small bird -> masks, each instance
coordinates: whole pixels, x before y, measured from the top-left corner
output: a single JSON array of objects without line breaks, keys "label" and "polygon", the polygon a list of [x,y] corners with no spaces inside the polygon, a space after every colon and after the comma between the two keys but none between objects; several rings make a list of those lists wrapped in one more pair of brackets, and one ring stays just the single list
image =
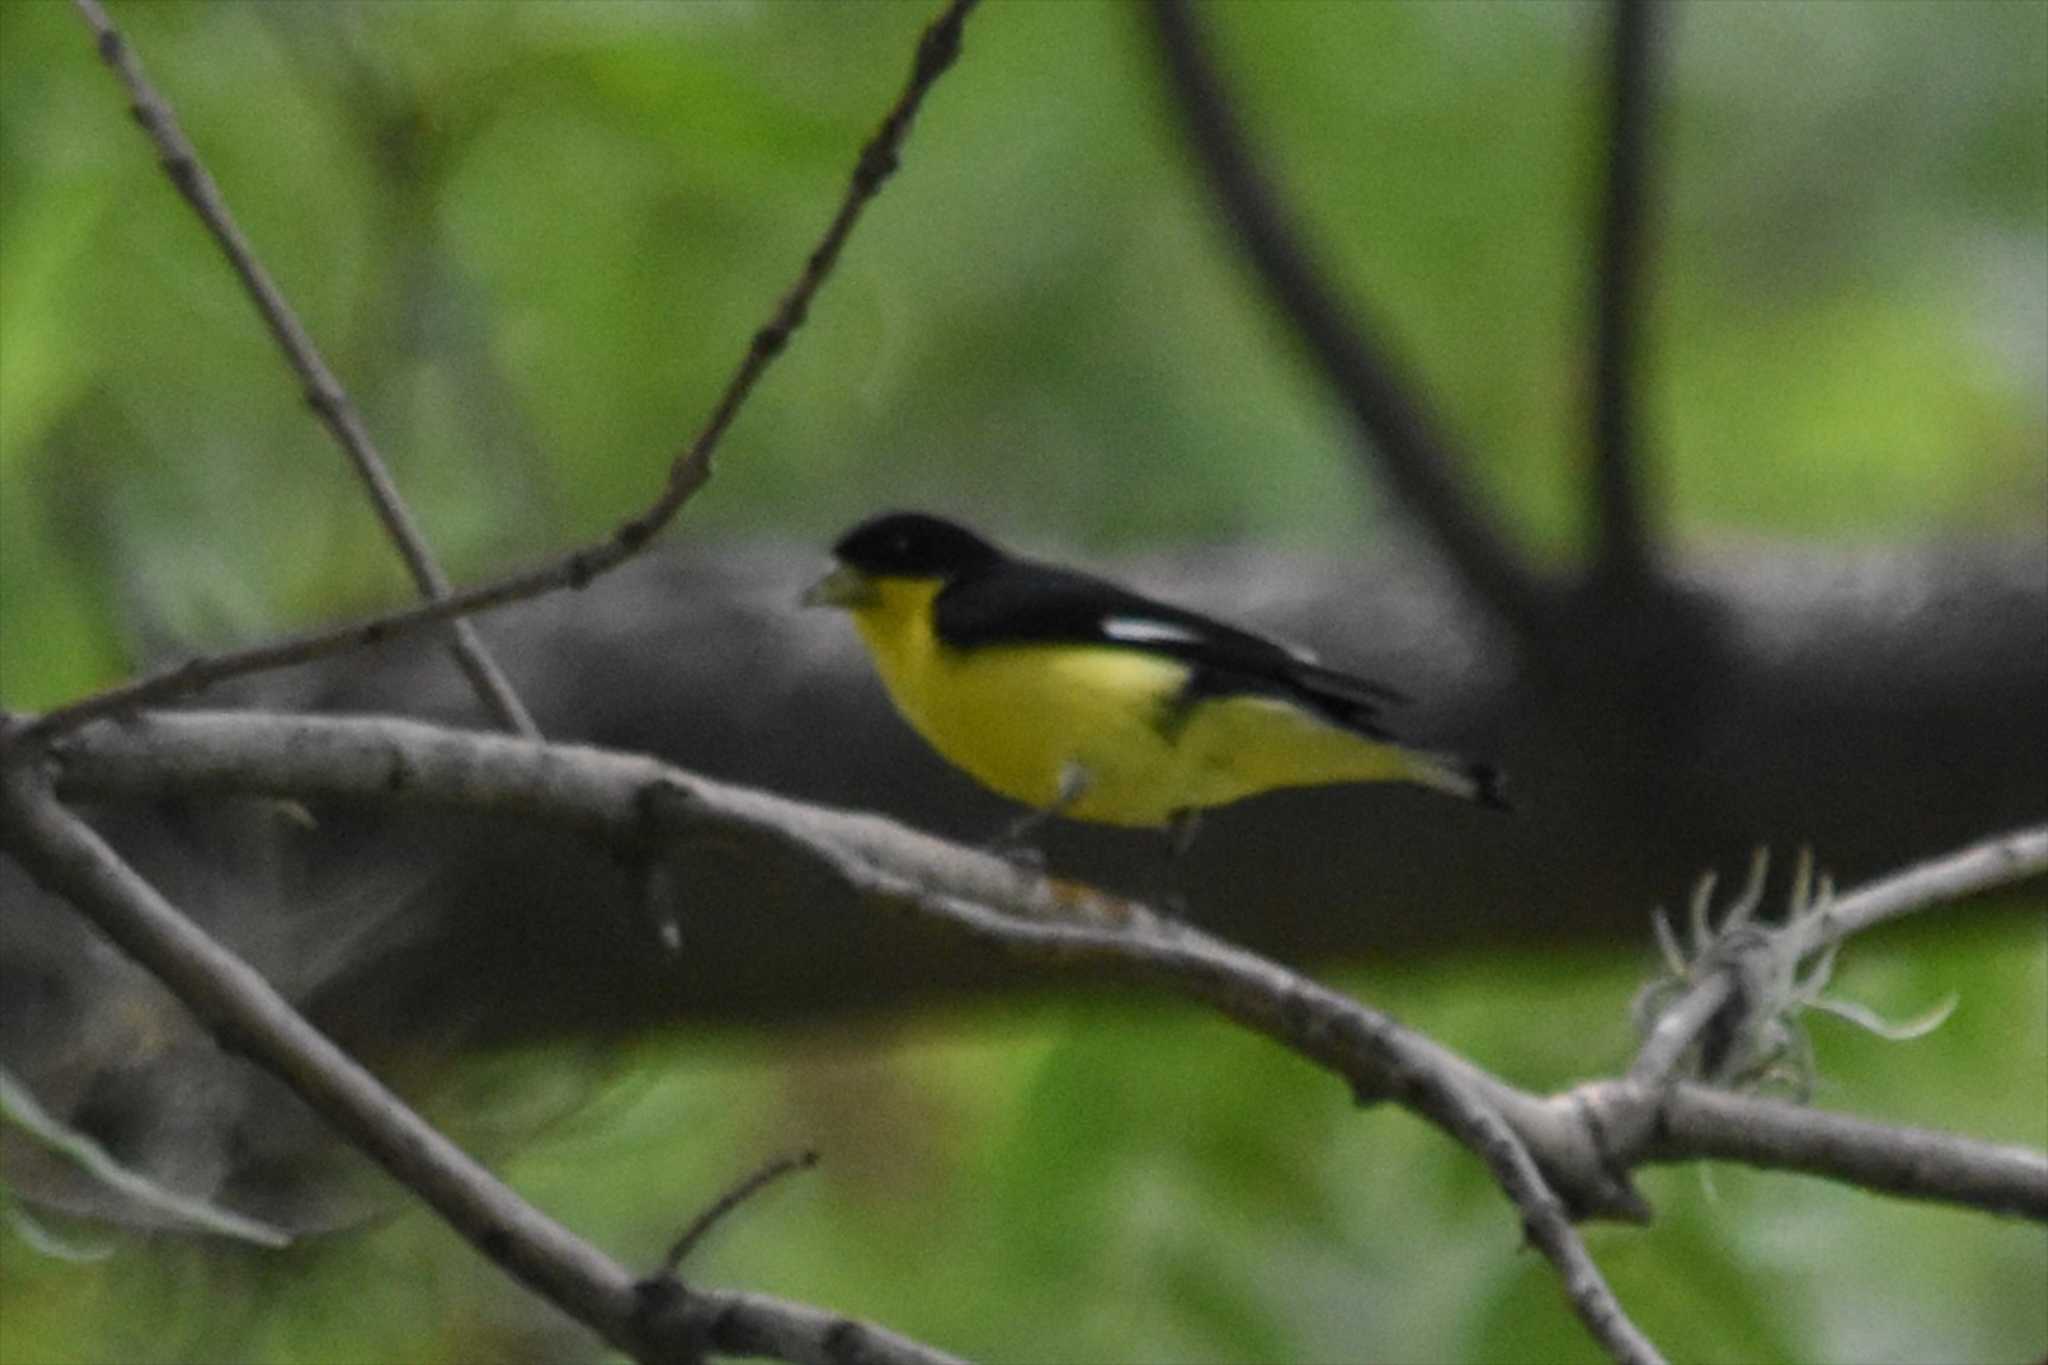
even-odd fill
[{"label": "small bird", "polygon": [[1005,843],[1052,815],[1125,827],[1168,827],[1183,848],[1199,812],[1274,789],[1352,782],[1405,781],[1506,810],[1500,775],[1493,767],[1404,746],[1379,722],[1380,710],[1409,699],[1390,687],[1327,668],[1302,651],[1071,570],[1010,555],[968,529],[934,515],[892,511],[856,525],[833,546],[836,567],[803,595],[803,604],[848,610],[897,710],[932,747],[987,788],[1033,808]]}]

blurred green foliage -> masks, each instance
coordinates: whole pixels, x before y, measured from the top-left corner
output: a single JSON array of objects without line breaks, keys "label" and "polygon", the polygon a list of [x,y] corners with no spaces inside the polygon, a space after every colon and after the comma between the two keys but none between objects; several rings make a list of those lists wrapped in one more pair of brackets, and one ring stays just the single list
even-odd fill
[{"label": "blurred green foliage", "polygon": [[[1212,1017],[1139,997],[1030,1004],[822,1035],[736,1033],[648,1043],[612,1057],[610,1079],[503,1166],[523,1192],[632,1264],[650,1265],[696,1209],[766,1155],[814,1144],[824,1162],[748,1204],[685,1269],[696,1280],[776,1292],[866,1315],[977,1359],[1035,1361],[1563,1362],[1599,1359],[1476,1160],[1403,1112],[1357,1109],[1329,1075]],[[1970,1362],[2025,1358],[2048,1334],[2048,1240],[2037,1225],[1897,1201],[1804,1177],[1682,1165],[1644,1172],[1654,1225],[1589,1229],[1593,1250],[1639,1323],[1680,1360]],[[606,1359],[588,1340],[547,1316],[425,1216],[409,1212],[382,1226],[280,1254],[161,1241],[82,1267],[6,1245],[0,1357],[13,1365],[116,1360],[261,1361],[284,1365]],[[1849,1112],[2039,1146],[2047,1142],[2048,940],[2010,915],[1895,932],[1845,953],[1839,989],[1897,1017],[1957,989],[1963,1003],[1948,1026],[1909,1045],[1817,1024],[1823,1104]],[[1651,962],[1565,954],[1447,961],[1338,982],[1528,1087],[1553,1087],[1626,1064],[1628,996]],[[525,1092],[587,1081],[587,1057],[525,1054],[497,1064]]]},{"label": "blurred green foliage", "polygon": [[[910,4],[197,4],[115,5],[277,279],[348,384],[457,578],[600,531],[650,493],[836,204],[855,149],[895,90],[927,6]],[[883,1026],[863,1040],[734,1035],[646,1043],[508,1169],[544,1206],[638,1264],[758,1155],[815,1141],[827,1163],[750,1206],[693,1268],[702,1277],[832,1303],[972,1354],[1006,1360],[1584,1360],[1591,1350],[1471,1159],[1399,1113],[1353,1111],[1332,1080],[1225,1025],[1147,1000],[1095,1000]],[[1235,536],[1334,548],[1384,530],[1345,428],[1227,249],[1177,145],[1141,29],[1117,5],[990,4],[804,331],[748,407],[676,535],[827,534],[881,502],[919,501],[1004,527],[1099,544]],[[1696,4],[1678,12],[1648,412],[1678,532],[1894,538],[2048,527],[2048,7],[2032,4]],[[160,174],[68,6],[0,3],[0,703],[41,706],[172,652],[397,599],[406,590],[378,531],[214,250]],[[1497,504],[1552,554],[1576,542],[1598,10],[1585,5],[1309,4],[1212,6],[1216,36],[1263,140],[1337,276],[1405,345]],[[1645,1180],[1663,1215],[1652,1229],[1596,1229],[1595,1250],[1645,1327],[1686,1359],[2018,1359],[2048,1340],[2040,1231],[1779,1176],[1673,1169]],[[159,1241],[80,1268],[1,1242],[0,1360],[479,1361],[589,1354],[426,1219],[406,1214],[370,1233],[274,1256]],[[2048,1143],[2048,944],[2012,926],[1852,952],[1844,988],[1900,1014],[1960,989],[1958,1017],[1909,1048],[1823,1032],[1824,1103],[2011,1141]],[[1348,984],[1523,1084],[1559,1084],[1618,1064],[1637,963],[1548,956],[1366,974]],[[582,1057],[505,1059],[508,1087],[588,1081]]]},{"label": "blurred green foliage", "polygon": [[[276,276],[357,397],[438,546],[460,577],[601,530],[648,496],[832,210],[857,147],[898,84],[923,5],[562,3],[254,4],[165,2],[115,7]],[[1179,147],[1136,16],[1113,4],[1002,4],[974,17],[965,64],[938,88],[897,179],[870,214],[805,330],[728,437],[719,480],[684,516],[682,537],[784,529],[819,539],[883,502],[917,500],[1029,533],[1094,543],[1235,536],[1332,546],[1379,533],[1349,434],[1230,253]],[[1845,537],[2043,527],[2048,499],[2048,13],[2034,4],[1694,5],[1676,13],[1647,407],[1676,527]],[[68,6],[0,5],[0,571],[1,699],[40,706],[165,652],[400,597],[403,578],[217,254],[159,172]],[[1576,539],[1599,9],[1584,4],[1219,5],[1216,36],[1262,139],[1338,278],[1403,344],[1503,510],[1555,553]]]}]

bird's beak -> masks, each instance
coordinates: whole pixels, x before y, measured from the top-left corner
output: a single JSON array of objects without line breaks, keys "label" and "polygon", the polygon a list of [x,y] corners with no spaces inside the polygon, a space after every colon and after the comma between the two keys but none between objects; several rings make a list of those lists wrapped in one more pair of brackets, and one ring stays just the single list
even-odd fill
[{"label": "bird's beak", "polygon": [[808,588],[798,601],[801,606],[852,609],[875,604],[880,599],[872,580],[856,569],[841,564]]}]

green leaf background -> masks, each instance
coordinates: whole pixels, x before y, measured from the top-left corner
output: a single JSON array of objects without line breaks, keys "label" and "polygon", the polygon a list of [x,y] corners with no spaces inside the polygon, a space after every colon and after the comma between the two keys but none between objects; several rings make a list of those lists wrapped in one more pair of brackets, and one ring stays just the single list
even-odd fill
[{"label": "green leaf background", "polygon": [[[578,1097],[501,1163],[523,1191],[624,1258],[646,1265],[697,1207],[771,1151],[814,1143],[825,1163],[748,1206],[691,1268],[698,1277],[827,1303],[991,1361],[1583,1361],[1593,1351],[1473,1160],[1402,1113],[1354,1110],[1335,1081],[1220,1022],[1134,991],[1098,989],[812,1034],[791,1029],[650,1039],[593,1065],[578,1049],[475,1060],[478,1083]],[[649,495],[833,209],[856,149],[898,84],[926,7],[911,4],[625,3],[117,4],[115,10],[270,265],[355,396],[457,578],[599,532]],[[818,540],[900,492],[1011,531],[1100,547],[1229,538],[1340,551],[1385,533],[1384,509],[1335,413],[1208,216],[1134,13],[1106,3],[991,3],[806,327],[729,435],[717,478],[671,534],[694,542],[774,532]],[[1842,543],[2048,532],[2048,8],[2036,3],[1692,4],[1676,11],[1647,415],[1677,536],[1700,545],[1765,534]],[[9,3],[0,26],[0,704],[42,707],[159,657],[400,600],[402,574],[214,249],[163,179],[68,6]],[[1254,124],[1338,280],[1403,340],[1499,510],[1553,557],[1576,547],[1598,8],[1583,4],[1304,3],[1210,6],[1217,41]],[[2037,1227],[1891,1201],[1811,1180],[1720,1168],[1653,1171],[1654,1227],[1592,1230],[1593,1248],[1641,1324],[1682,1360],[2032,1359],[2048,1340],[2048,1240]],[[138,1239],[98,1266],[61,1264],[0,1241],[0,1360],[505,1361],[603,1358],[420,1216],[282,1253]],[[2035,912],[1907,931],[1850,950],[1842,988],[1895,1015],[1960,991],[1958,1015],[1931,1039],[1895,1047],[1821,1024],[1822,1104],[2038,1146],[2048,1141],[2048,943]],[[1483,955],[1362,970],[1341,983],[1523,1084],[1560,1085],[1622,1063],[1629,993],[1651,966],[1643,953]]]}]

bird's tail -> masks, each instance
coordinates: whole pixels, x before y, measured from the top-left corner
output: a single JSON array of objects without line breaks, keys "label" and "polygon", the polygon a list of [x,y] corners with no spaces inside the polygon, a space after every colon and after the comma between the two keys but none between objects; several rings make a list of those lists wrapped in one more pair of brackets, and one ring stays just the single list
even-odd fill
[{"label": "bird's tail", "polygon": [[1439,753],[1409,751],[1408,776],[1414,782],[1473,802],[1489,809],[1509,811],[1514,808],[1506,796],[1506,781],[1499,769],[1490,763],[1474,762]]}]

